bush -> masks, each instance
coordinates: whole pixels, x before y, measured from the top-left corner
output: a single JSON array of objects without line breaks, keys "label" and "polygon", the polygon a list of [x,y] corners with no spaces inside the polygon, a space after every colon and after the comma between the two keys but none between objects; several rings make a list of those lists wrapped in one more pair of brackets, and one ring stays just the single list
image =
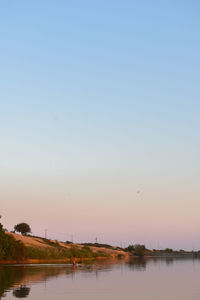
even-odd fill
[{"label": "bush", "polygon": [[137,245],[129,245],[125,250],[125,251],[129,252],[134,255],[139,257],[143,257],[145,255],[146,249],[145,245],[135,244]]},{"label": "bush", "polygon": [[164,251],[168,253],[173,253],[173,249],[168,248],[167,247]]},{"label": "bush", "polygon": [[6,234],[1,223],[0,224],[0,260],[18,260],[25,259],[27,255],[25,246],[20,241],[16,241],[11,235]]}]

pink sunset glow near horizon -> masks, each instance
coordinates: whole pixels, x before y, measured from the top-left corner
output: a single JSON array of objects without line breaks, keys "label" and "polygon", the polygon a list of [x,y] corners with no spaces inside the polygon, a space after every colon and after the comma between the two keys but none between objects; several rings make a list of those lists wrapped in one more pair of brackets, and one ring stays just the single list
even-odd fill
[{"label": "pink sunset glow near horizon", "polygon": [[[23,221],[31,225],[33,235],[44,236],[47,229],[47,237],[64,241],[73,239],[74,242],[94,242],[97,237],[98,242],[126,246],[133,243],[142,243],[151,248],[163,248],[170,247],[178,249],[186,249],[199,248],[198,229],[200,224],[198,210],[198,201],[195,186],[188,186],[169,178],[168,182],[162,182],[156,173],[154,179],[143,176],[143,182],[136,184],[136,176],[119,169],[113,174],[100,170],[94,170],[87,174],[82,173],[80,177],[60,174],[45,177],[34,175],[9,178],[9,186],[4,177],[4,190],[1,185],[2,201],[2,222],[8,230],[12,230],[14,225]],[[12,188],[8,189],[11,183]]]}]

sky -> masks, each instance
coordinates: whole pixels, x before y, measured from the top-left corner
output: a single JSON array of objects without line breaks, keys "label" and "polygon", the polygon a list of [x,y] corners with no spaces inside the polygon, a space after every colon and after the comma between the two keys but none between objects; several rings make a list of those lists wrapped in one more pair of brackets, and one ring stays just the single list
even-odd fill
[{"label": "sky", "polygon": [[148,0],[134,1],[125,0],[89,1],[51,0],[17,1],[11,0],[0,2],[0,212],[4,226],[10,231],[18,222],[27,222],[31,226],[33,234],[43,236],[46,228],[48,238],[81,242],[99,242],[125,246],[141,242],[150,248],[200,249],[200,184],[200,137],[199,133],[200,123],[200,34],[200,1],[171,0],[165,1]]}]

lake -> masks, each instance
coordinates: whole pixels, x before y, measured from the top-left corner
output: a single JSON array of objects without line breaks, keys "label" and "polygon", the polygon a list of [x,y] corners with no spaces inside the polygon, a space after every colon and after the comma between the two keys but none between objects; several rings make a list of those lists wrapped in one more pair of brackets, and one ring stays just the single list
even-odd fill
[{"label": "lake", "polygon": [[67,299],[71,300],[110,299],[114,300],[119,299],[127,300],[131,299],[144,300],[182,300],[186,299],[195,300],[200,299],[200,260],[196,259],[159,259],[135,260],[127,262],[121,261],[114,262],[109,261],[97,262],[78,266],[74,268],[70,265],[28,265],[0,266],[0,298],[5,299],[26,298],[30,300],[54,300],[62,300]]}]

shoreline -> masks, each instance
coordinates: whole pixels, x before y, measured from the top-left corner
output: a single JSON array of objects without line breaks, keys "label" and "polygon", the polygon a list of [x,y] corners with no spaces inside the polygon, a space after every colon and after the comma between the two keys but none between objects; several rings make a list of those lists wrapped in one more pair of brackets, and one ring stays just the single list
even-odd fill
[{"label": "shoreline", "polygon": [[126,261],[132,259],[137,259],[135,260],[142,259],[169,259],[167,258],[176,259],[193,259],[200,259],[200,256],[196,256],[191,254],[179,255],[175,255],[171,254],[173,255],[165,255],[153,256],[149,255],[141,257],[135,256],[130,255],[123,258],[111,257],[107,257],[87,258],[76,258],[70,259],[72,258],[58,259],[34,259],[16,260],[0,261],[0,266],[3,265],[11,265],[22,264],[26,265],[35,264],[35,265],[40,264],[68,264],[70,263],[73,264],[74,259],[78,265],[78,263],[86,262],[103,261],[109,260],[110,261]]},{"label": "shoreline", "polygon": [[76,258],[70,259],[72,258],[58,259],[32,259],[18,260],[0,261],[0,265],[7,265],[24,264],[28,264],[26,265],[33,264],[57,264],[59,263],[64,264],[68,264],[75,260],[77,262],[75,263],[87,262],[108,260],[112,261],[119,260],[118,258],[109,257],[98,257],[96,258]]}]

